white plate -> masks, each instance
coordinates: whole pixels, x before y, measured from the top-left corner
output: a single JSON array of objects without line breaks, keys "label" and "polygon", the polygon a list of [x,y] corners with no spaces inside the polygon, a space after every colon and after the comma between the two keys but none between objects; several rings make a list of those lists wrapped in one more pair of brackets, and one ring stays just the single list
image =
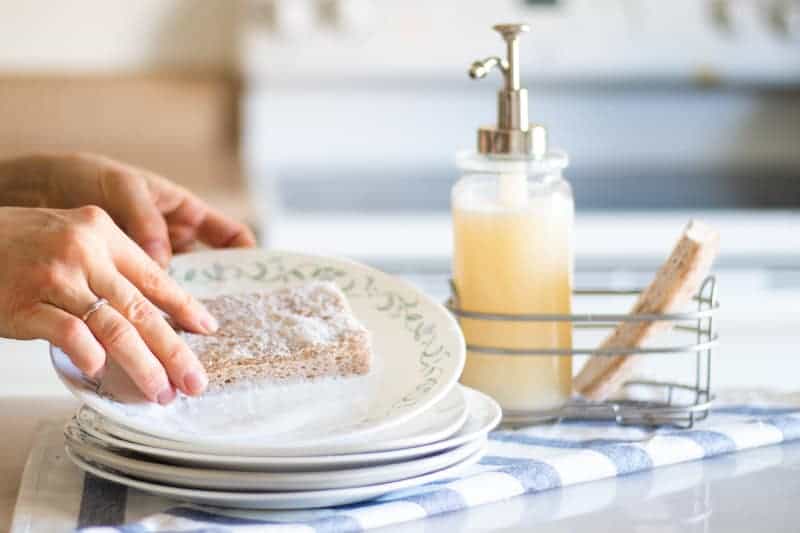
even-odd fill
[{"label": "white plate", "polygon": [[163,497],[216,506],[250,509],[300,509],[319,508],[353,503],[373,499],[393,491],[418,486],[458,475],[462,470],[478,461],[486,451],[485,446],[461,462],[447,468],[424,475],[403,480],[354,488],[307,491],[279,492],[237,492],[215,491],[181,488],[138,480],[91,465],[66,448],[67,455],[80,469],[101,478]]},{"label": "white plate", "polygon": [[[373,434],[366,438],[362,437],[338,440],[334,443],[326,445],[265,446],[258,442],[236,445],[235,450],[238,455],[259,456],[311,456],[383,451],[424,445],[448,438],[463,426],[468,416],[468,409],[464,389],[459,385],[455,385],[445,397],[430,408],[408,421]],[[226,444],[220,445],[199,444],[163,439],[132,430],[104,418],[95,411],[82,406],[76,417],[79,424],[90,433],[89,428],[132,442],[152,446],[157,448],[211,454],[225,454],[232,452],[232,447]]]},{"label": "white plate", "polygon": [[122,425],[163,438],[233,448],[250,444],[256,440],[266,446],[285,447],[328,444],[343,438],[368,435],[407,421],[442,399],[457,381],[465,360],[464,339],[455,320],[445,308],[408,283],[366,266],[346,260],[290,253],[259,250],[216,250],[176,256],[171,267],[172,275],[189,291],[199,297],[280,287],[315,280],[333,281],[344,291],[356,316],[372,333],[375,357],[373,367],[367,376],[343,379],[324,379],[306,383],[234,387],[225,393],[207,394],[199,398],[181,397],[166,407],[142,401],[141,396],[127,396],[135,389],[128,380],[109,371],[103,388],[126,400],[122,402],[98,394],[96,384],[81,373],[59,349],[50,349],[53,363],[61,379],[78,398],[104,416]]},{"label": "white plate", "polygon": [[426,445],[382,452],[301,457],[264,457],[233,455],[221,455],[169,450],[158,447],[129,442],[107,434],[95,425],[78,423],[77,427],[110,446],[117,448],[158,458],[158,460],[176,464],[233,470],[246,470],[284,472],[352,468],[363,466],[371,466],[409,460],[446,450],[484,437],[499,424],[502,414],[500,407],[493,399],[475,390],[464,388],[469,408],[469,415],[465,423],[459,431],[447,439]]},{"label": "white plate", "polygon": [[248,472],[173,466],[126,456],[107,448],[82,432],[68,428],[65,432],[68,446],[74,453],[89,462],[135,478],[175,486],[211,490],[240,491],[299,491],[349,488],[397,481],[427,474],[445,468],[462,461],[476,452],[486,444],[485,438],[474,441],[453,449],[419,459],[393,464],[348,469],[301,472]]}]

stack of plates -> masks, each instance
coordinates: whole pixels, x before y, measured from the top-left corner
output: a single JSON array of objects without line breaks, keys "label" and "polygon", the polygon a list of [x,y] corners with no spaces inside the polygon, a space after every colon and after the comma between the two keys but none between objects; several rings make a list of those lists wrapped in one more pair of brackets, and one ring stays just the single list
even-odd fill
[{"label": "stack of plates", "polygon": [[248,508],[286,509],[323,507],[370,499],[394,490],[411,487],[455,475],[463,468],[476,462],[485,451],[487,434],[499,421],[501,414],[498,405],[485,395],[457,386],[446,398],[412,421],[377,434],[357,444],[336,446],[334,452],[325,454],[315,450],[306,455],[302,448],[293,449],[296,455],[284,455],[286,448],[259,447],[254,443],[245,447],[174,441],[139,432],[116,423],[89,408],[83,407],[65,429],[68,456],[82,469],[99,477],[166,497],[221,506]]},{"label": "stack of plates", "polygon": [[67,453],[78,467],[99,477],[162,496],[218,506],[271,509],[310,508],[344,504],[375,498],[388,492],[451,477],[478,460],[485,451],[488,432],[500,422],[501,408],[489,397],[456,384],[464,362],[464,342],[456,323],[443,307],[402,281],[353,262],[320,257],[253,250],[197,253],[181,257],[173,265],[173,276],[198,296],[268,288],[315,279],[333,280],[345,291],[355,314],[372,331],[375,358],[372,371],[364,377],[291,384],[242,387],[197,398],[180,398],[167,408],[143,402],[122,373],[110,369],[101,388],[83,375],[57,347],[50,350],[55,367],[64,382],[85,404],[65,428]]}]

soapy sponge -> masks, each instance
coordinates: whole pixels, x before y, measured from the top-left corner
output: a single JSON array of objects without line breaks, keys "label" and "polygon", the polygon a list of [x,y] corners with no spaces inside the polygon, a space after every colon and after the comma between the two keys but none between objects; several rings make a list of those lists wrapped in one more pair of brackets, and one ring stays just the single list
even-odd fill
[{"label": "soapy sponge", "polygon": [[306,380],[324,377],[340,377],[365,374],[369,371],[372,358],[371,337],[369,331],[354,317],[344,294],[331,282],[313,282],[308,284],[267,291],[224,295],[200,301],[219,320],[220,328],[211,336],[183,332],[181,334],[203,364],[209,377],[209,390],[219,389],[234,383],[246,381],[275,380],[281,381]]},{"label": "soapy sponge", "polygon": [[[719,233],[706,224],[696,221],[690,221],[666,262],[661,266],[652,282],[640,295],[632,310],[631,314],[661,314],[679,312],[688,304],[708,274],[719,250]],[[618,389],[627,377],[638,356],[632,355],[610,356],[595,355],[590,358],[573,381],[575,390],[586,398],[598,401],[604,400]],[[621,322],[600,346],[600,350],[619,348],[631,349],[640,347],[653,336],[672,328],[673,322]]]}]

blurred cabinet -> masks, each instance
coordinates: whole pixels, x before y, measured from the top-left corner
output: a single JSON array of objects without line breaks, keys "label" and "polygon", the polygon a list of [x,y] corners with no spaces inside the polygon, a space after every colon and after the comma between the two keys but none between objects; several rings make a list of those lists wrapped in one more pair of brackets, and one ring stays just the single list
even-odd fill
[{"label": "blurred cabinet", "polygon": [[238,100],[241,85],[235,76],[219,74],[72,75],[6,75],[0,76],[0,158],[35,151],[85,151],[98,152],[152,170],[194,190],[222,209],[242,219],[253,218],[246,196],[239,159],[238,138]]}]

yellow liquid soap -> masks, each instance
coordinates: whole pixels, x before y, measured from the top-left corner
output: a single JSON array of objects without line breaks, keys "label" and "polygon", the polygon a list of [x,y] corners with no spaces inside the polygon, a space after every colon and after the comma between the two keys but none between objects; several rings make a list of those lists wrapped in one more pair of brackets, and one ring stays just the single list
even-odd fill
[{"label": "yellow liquid soap", "polygon": [[[570,190],[566,182],[558,183],[544,194],[535,189],[546,186],[540,183],[527,184],[521,175],[517,180],[505,176],[497,180],[458,184],[453,193],[454,253],[453,272],[459,307],[464,310],[504,314],[570,314],[573,268],[573,227],[574,209]],[[571,394],[571,356],[513,355],[484,354],[468,351],[466,365],[460,381],[493,396],[505,410],[526,411],[554,408],[564,404]],[[516,349],[545,348],[572,349],[572,331],[570,322],[504,322],[461,318],[460,322],[468,345]]]}]

